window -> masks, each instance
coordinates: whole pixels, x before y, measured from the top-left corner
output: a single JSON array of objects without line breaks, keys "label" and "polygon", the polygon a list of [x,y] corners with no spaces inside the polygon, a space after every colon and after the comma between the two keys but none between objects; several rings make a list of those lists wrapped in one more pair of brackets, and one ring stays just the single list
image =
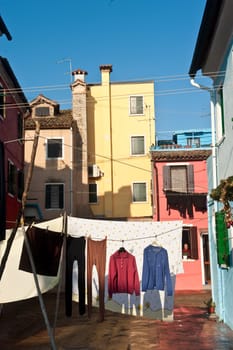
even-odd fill
[{"label": "window", "polygon": [[89,184],[89,203],[97,203],[97,184],[93,183]]},{"label": "window", "polygon": [[187,145],[191,147],[200,147],[200,138],[198,137],[189,137],[191,138],[187,138]]},{"label": "window", "polygon": [[137,182],[133,183],[133,202],[146,202],[147,198],[146,187],[146,183],[144,182]]},{"label": "window", "polygon": [[18,135],[18,139],[20,139],[20,141],[23,137],[23,121],[22,114],[20,113],[18,113],[17,128]]},{"label": "window", "polygon": [[130,115],[142,115],[144,110],[143,107],[143,96],[130,96]]},{"label": "window", "polygon": [[198,252],[197,233],[197,227],[193,226],[194,227],[183,227],[182,234],[182,252],[183,258],[188,257],[185,259],[198,259]]},{"label": "window", "polygon": [[193,165],[173,165],[171,166],[164,166],[163,169],[163,190],[165,191],[169,191],[183,193],[193,193],[194,191],[194,174]]},{"label": "window", "polygon": [[14,196],[16,194],[17,186],[16,179],[17,171],[15,165],[10,161],[8,161],[8,193]]},{"label": "window", "polygon": [[4,89],[1,85],[0,87],[0,117],[5,118],[5,96]]},{"label": "window", "polygon": [[132,136],[131,139],[131,155],[144,155],[145,153],[145,147],[144,136]]},{"label": "window", "polygon": [[22,198],[22,197],[24,189],[24,175],[23,171],[19,170],[17,174],[18,175],[17,178],[18,186],[17,186],[18,188],[17,197],[20,201]]},{"label": "window", "polygon": [[56,138],[52,139],[48,139],[47,142],[47,158],[62,158],[63,154],[63,140],[60,138]]},{"label": "window", "polygon": [[36,108],[35,109],[35,116],[49,116],[50,114],[50,112],[49,107],[38,107]]},{"label": "window", "polygon": [[64,184],[54,183],[52,184],[46,184],[45,187],[45,208],[48,209],[63,209],[64,205]]}]

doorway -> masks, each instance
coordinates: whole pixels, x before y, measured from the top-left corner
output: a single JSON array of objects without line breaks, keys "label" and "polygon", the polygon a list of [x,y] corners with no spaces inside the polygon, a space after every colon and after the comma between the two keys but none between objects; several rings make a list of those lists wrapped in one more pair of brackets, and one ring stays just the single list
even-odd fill
[{"label": "doorway", "polygon": [[209,249],[209,241],[208,232],[203,232],[201,236],[202,246],[202,253],[203,277],[203,285],[207,285],[210,286],[211,284],[210,264]]}]

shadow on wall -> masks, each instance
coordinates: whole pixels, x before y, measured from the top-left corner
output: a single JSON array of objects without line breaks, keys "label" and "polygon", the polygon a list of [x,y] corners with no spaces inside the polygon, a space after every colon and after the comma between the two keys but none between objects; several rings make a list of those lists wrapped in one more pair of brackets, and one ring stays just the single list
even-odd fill
[{"label": "shadow on wall", "polygon": [[181,217],[184,218],[193,218],[194,216],[194,211],[203,213],[207,211],[207,209],[206,194],[192,194],[194,195],[179,193],[171,192],[173,193],[168,193],[166,194],[167,200],[167,209],[169,213],[170,216],[171,214],[171,210],[175,210],[179,211]]}]

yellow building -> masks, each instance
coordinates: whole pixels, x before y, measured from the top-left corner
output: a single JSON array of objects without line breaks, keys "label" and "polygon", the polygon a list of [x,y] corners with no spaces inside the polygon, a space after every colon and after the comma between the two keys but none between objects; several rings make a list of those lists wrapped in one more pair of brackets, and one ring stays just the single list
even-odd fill
[{"label": "yellow building", "polygon": [[93,216],[101,218],[119,218],[123,219],[138,218],[152,218],[151,174],[150,147],[155,141],[154,104],[154,81],[120,82],[111,82],[110,77],[112,70],[112,65],[101,65],[100,69],[101,75],[101,84],[85,84],[85,78],[86,72],[79,69],[73,72],[74,81],[72,85],[73,107],[73,117],[77,122],[79,133],[79,159],[83,159],[78,165],[79,171],[82,176],[79,180],[79,189],[88,181],[89,193],[89,205]]}]

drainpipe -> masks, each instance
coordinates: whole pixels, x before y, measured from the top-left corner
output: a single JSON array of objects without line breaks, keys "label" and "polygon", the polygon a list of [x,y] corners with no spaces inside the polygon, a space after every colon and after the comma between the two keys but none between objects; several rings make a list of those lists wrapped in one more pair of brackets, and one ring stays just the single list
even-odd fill
[{"label": "drainpipe", "polygon": [[[195,82],[194,78],[191,78],[190,81],[191,85],[199,89],[201,89],[209,92],[210,94],[210,101],[211,123],[212,145],[212,174],[213,188],[217,188],[217,165],[216,156],[217,158],[216,145],[215,134],[216,130],[215,126],[215,122],[214,113],[215,115],[214,106],[214,89],[202,85]],[[225,317],[224,315],[225,313],[224,309],[223,294],[224,290],[222,274],[222,270],[217,270],[219,271],[218,278],[218,290],[221,289],[221,292],[219,296],[220,305],[219,306],[219,310],[223,317],[222,316],[223,321]],[[214,212],[218,211],[218,206],[215,200],[214,205]],[[212,223],[212,227],[214,227],[215,223],[215,219],[213,215]],[[214,275],[212,272],[211,277],[214,282]],[[213,299],[216,300],[215,296],[213,294]],[[212,289],[212,294],[216,291]]]}]

